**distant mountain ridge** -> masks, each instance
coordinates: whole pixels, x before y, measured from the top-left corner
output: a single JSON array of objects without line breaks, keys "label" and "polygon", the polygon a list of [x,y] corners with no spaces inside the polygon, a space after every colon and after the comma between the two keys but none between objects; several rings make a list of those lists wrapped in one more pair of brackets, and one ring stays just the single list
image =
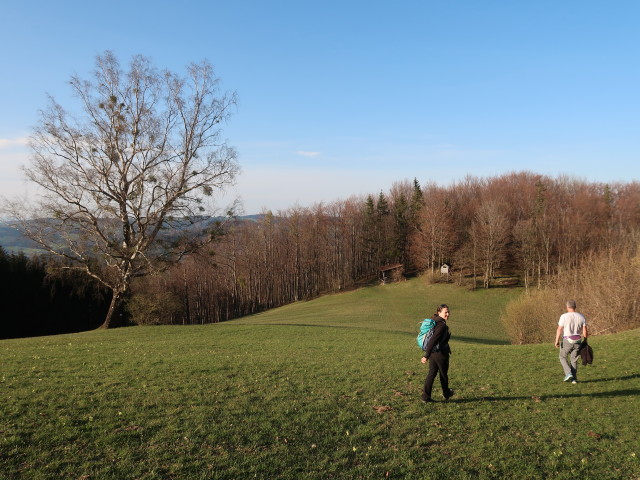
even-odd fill
[{"label": "distant mountain ridge", "polygon": [[[27,255],[34,255],[46,253],[34,242],[20,233],[19,231],[4,223],[0,223],[0,245],[8,254],[16,254],[23,253]],[[239,221],[257,221],[265,216],[261,214],[255,215],[246,215],[237,217]]]},{"label": "distant mountain ridge", "polygon": [[38,248],[37,244],[23,235],[17,230],[5,224],[0,224],[0,245],[8,254],[17,254],[22,252],[26,254],[31,254],[44,253],[44,251]]}]

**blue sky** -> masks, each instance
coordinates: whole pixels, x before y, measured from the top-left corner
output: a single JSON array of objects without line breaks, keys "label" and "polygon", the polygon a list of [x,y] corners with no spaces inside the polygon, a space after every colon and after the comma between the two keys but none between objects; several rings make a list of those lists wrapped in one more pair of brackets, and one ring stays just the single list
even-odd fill
[{"label": "blue sky", "polygon": [[469,175],[484,177],[523,170],[555,176],[566,175],[597,182],[640,180],[640,28],[640,1],[468,1],[266,1],[98,2],[26,0],[0,3],[0,188],[5,196],[26,191],[18,166],[29,159],[24,143],[50,93],[63,105],[70,103],[68,81],[73,73],[88,78],[97,54],[111,49],[125,65],[134,53],[149,56],[158,67],[183,72],[185,64],[207,58],[215,67],[225,89],[238,91],[240,106],[225,129],[225,137],[238,151],[242,174],[220,203],[239,195],[247,214],[279,209],[388,190],[394,181],[413,180],[450,184]]}]

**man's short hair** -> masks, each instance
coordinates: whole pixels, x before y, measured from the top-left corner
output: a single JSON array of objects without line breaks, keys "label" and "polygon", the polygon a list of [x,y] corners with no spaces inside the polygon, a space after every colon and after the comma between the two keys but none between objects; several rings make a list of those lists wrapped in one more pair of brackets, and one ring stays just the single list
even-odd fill
[{"label": "man's short hair", "polygon": [[566,303],[567,308],[574,309],[576,309],[577,305],[575,300],[568,300]]}]

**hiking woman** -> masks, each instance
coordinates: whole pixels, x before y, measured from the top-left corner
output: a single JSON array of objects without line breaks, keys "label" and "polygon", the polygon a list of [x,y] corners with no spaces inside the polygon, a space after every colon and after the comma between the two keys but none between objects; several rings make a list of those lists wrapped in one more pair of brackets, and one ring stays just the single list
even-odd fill
[{"label": "hiking woman", "polygon": [[437,307],[437,312],[433,317],[435,324],[433,334],[426,346],[424,355],[421,361],[425,363],[429,362],[429,367],[424,386],[421,398],[423,402],[429,402],[433,401],[431,398],[432,387],[436,376],[439,373],[441,387],[445,401],[454,395],[454,391],[449,388],[448,381],[449,358],[451,351],[449,346],[450,332],[446,322],[449,317],[449,308],[446,304],[442,304]]}]

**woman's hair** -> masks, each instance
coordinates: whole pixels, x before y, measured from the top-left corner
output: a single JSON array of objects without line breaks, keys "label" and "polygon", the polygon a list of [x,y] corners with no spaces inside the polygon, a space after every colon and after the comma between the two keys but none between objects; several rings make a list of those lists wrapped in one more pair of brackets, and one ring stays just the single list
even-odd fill
[{"label": "woman's hair", "polygon": [[440,313],[442,310],[446,308],[449,309],[448,305],[444,304],[440,304],[437,308],[437,312],[435,313]]}]

